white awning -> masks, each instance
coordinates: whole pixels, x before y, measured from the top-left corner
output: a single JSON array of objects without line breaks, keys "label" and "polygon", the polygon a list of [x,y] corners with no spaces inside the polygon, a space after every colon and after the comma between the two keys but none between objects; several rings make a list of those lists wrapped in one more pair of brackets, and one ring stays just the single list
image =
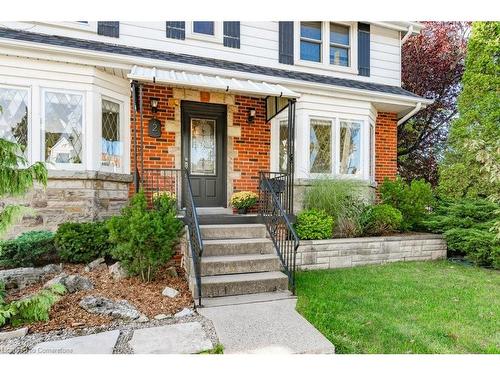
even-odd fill
[{"label": "white awning", "polygon": [[291,90],[280,85],[264,82],[258,82],[250,80],[246,80],[201,74],[190,73],[185,71],[167,70],[137,66],[134,66],[131,71],[127,76],[129,79],[146,82],[152,82],[160,84],[166,84],[174,86],[215,90],[220,91],[266,97],[271,96],[287,98],[298,98],[300,95]]}]

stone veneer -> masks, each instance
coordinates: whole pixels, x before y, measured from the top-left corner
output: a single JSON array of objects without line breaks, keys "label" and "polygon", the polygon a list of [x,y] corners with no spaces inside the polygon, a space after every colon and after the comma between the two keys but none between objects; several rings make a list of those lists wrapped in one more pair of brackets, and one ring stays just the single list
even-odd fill
[{"label": "stone veneer", "polygon": [[59,224],[69,221],[93,221],[119,214],[120,210],[128,200],[128,194],[129,184],[132,180],[132,175],[90,171],[49,171],[48,183],[46,188],[38,185],[30,192],[21,198],[5,198],[0,204],[7,204],[12,203],[21,204],[32,209],[31,213],[24,216],[22,220],[11,228],[3,237],[7,238],[13,237],[23,232],[31,230],[56,230]]},{"label": "stone veneer", "polygon": [[414,234],[410,235],[404,235],[380,237],[350,238],[305,241],[301,241],[297,253],[297,268],[303,270],[342,268],[372,264],[381,264],[389,262],[443,259],[446,258],[447,248],[446,243],[442,236],[433,234]]}]

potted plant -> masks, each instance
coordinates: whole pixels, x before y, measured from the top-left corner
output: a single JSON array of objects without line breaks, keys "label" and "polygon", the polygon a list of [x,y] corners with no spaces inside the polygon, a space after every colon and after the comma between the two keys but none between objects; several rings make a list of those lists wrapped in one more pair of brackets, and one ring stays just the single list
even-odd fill
[{"label": "potted plant", "polygon": [[256,204],[259,196],[255,193],[250,191],[242,191],[233,194],[231,198],[230,202],[233,207],[237,209],[239,214],[246,214],[248,209]]}]

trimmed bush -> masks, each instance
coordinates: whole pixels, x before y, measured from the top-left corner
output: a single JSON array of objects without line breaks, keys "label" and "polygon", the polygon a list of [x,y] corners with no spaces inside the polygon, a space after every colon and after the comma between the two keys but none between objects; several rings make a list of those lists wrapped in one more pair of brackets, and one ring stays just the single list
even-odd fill
[{"label": "trimmed bush", "polygon": [[334,218],[323,211],[313,210],[306,210],[301,212],[297,215],[295,227],[296,232],[299,238],[305,240],[328,239],[333,237],[333,232]]},{"label": "trimmed bush", "polygon": [[97,258],[109,255],[112,246],[109,240],[109,232],[104,222],[90,222],[84,223],[68,222],[60,225],[55,236],[55,241],[61,260],[72,263],[89,263]]},{"label": "trimmed bush", "polygon": [[396,231],[400,228],[403,218],[401,212],[397,209],[387,204],[381,204],[379,205],[371,206],[366,209],[363,215],[363,219],[364,233],[368,235],[382,235]]},{"label": "trimmed bush", "polygon": [[57,262],[58,258],[54,240],[54,234],[49,231],[33,231],[29,232],[25,232],[15,239],[0,241],[0,266],[8,268],[23,267],[43,266],[47,264]]},{"label": "trimmed bush", "polygon": [[399,177],[393,181],[387,179],[380,185],[380,194],[382,203],[388,204],[397,209],[402,213],[403,221],[400,228],[405,231],[419,229],[423,220],[434,202],[434,195],[430,184],[422,179],[413,180],[409,184]]},{"label": "trimmed bush", "polygon": [[155,200],[154,209],[148,210],[145,194],[141,191],[133,196],[128,205],[122,211],[122,215],[113,218],[108,221],[110,240],[115,246],[111,252],[112,256],[119,261],[130,275],[139,275],[143,281],[151,281],[160,267],[171,259],[175,246],[178,242],[184,226],[182,222],[176,218],[176,212],[172,203],[172,199],[165,195]]}]

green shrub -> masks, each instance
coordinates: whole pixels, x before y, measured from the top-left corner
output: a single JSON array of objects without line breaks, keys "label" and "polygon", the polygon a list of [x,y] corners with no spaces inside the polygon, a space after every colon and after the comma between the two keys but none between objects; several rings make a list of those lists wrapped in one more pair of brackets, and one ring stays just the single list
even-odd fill
[{"label": "green shrub", "polygon": [[363,198],[363,191],[366,187],[361,181],[337,179],[321,178],[313,181],[312,185],[306,189],[304,200],[304,209],[311,210],[323,211],[334,218],[335,225],[335,235],[342,237],[353,237],[361,235],[362,231],[362,225],[361,221],[363,212],[366,204]]},{"label": "green shrub", "polygon": [[382,203],[388,204],[397,209],[403,214],[403,221],[401,225],[401,230],[412,230],[419,229],[423,220],[434,202],[434,195],[430,184],[422,179],[414,180],[408,183],[399,177],[393,181],[387,179],[380,185],[380,194]]},{"label": "green shrub", "polygon": [[333,238],[333,230],[334,218],[323,211],[313,210],[306,210],[299,213],[296,218],[295,229],[299,238],[304,240],[325,239]]},{"label": "green shrub", "polygon": [[109,232],[104,222],[92,222],[84,223],[68,222],[60,225],[56,233],[55,242],[61,259],[68,262],[75,263],[87,263],[99,257],[105,256],[110,253],[111,245],[109,241]]},{"label": "green shrub", "polygon": [[110,240],[115,246],[111,253],[115,259],[119,260],[130,275],[138,275],[145,281],[151,281],[159,268],[163,265],[172,257],[174,248],[178,241],[183,229],[183,223],[177,219],[175,210],[172,206],[170,199],[162,198],[156,201],[154,209],[148,211],[146,197],[142,191],[133,196],[128,206],[123,209],[121,216],[114,217],[107,222],[110,234]]},{"label": "green shrub", "polygon": [[500,268],[500,241],[496,240],[494,234],[490,231],[471,228],[454,228],[448,230],[444,233],[448,248],[452,253],[465,254],[467,258],[476,264],[482,266],[491,266],[497,269]]},{"label": "green shrub", "polygon": [[397,209],[387,204],[378,204],[380,205],[371,206],[366,209],[363,215],[363,221],[364,233],[370,235],[381,235],[396,231],[400,228],[403,218],[401,212]]},{"label": "green shrub", "polygon": [[47,231],[30,231],[22,234],[15,239],[0,241],[0,266],[9,268],[18,267],[24,267],[41,266],[59,261],[54,241],[54,233]]}]

